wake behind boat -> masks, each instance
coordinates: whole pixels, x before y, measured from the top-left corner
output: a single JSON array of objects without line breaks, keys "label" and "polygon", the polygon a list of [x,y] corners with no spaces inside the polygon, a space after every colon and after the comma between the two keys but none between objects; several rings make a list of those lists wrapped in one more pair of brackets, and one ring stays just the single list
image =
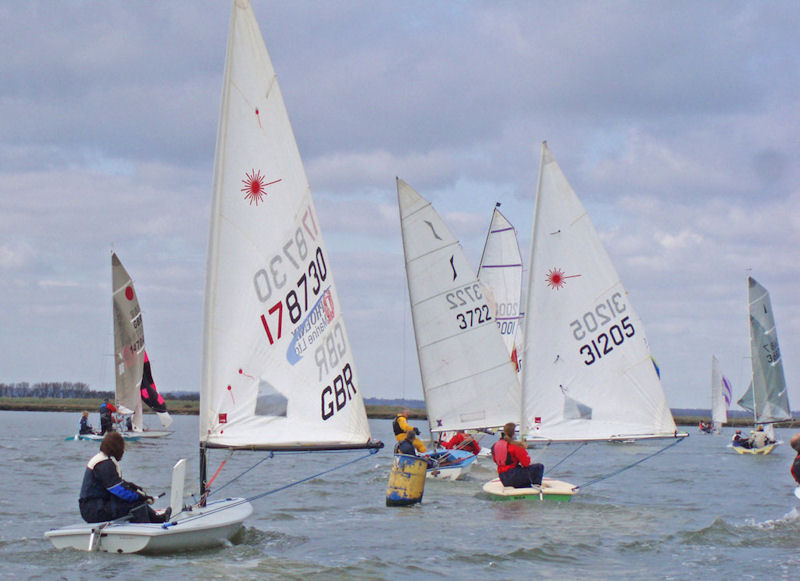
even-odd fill
[{"label": "wake behind boat", "polygon": [[380,449],[382,444],[371,439],[367,417],[328,256],[308,184],[274,71],[249,0],[234,0],[230,25],[216,153],[204,306],[203,357],[199,422],[201,502],[189,507],[183,506],[184,459],[173,469],[170,522],[135,524],[121,522],[80,524],[44,534],[56,547],[117,552],[153,552],[194,550],[221,544],[232,538],[252,511],[251,501],[270,492],[252,497],[207,501],[214,478],[206,478],[209,448],[288,451]]}]

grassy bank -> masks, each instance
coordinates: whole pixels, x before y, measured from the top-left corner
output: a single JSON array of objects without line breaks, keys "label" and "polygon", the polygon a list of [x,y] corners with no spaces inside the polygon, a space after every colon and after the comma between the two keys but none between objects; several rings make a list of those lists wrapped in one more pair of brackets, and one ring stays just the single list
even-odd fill
[{"label": "grassy bank", "polygon": [[[98,399],[58,399],[36,398],[14,398],[0,397],[0,410],[25,411],[48,411],[71,412],[79,413],[85,409],[93,414],[97,412],[102,400]],[[182,415],[198,415],[199,401],[175,400],[166,400],[167,407],[171,414]],[[392,419],[398,411],[398,406],[380,405],[366,405],[368,417],[374,419]],[[706,416],[686,416],[675,416],[676,424],[682,426],[697,426],[700,421],[709,422],[710,418]],[[746,418],[731,418],[726,425],[730,427],[747,427],[752,425],[752,421]],[[426,414],[424,409],[411,409],[409,414],[410,419],[425,420]],[[800,428],[800,421],[796,420],[792,422],[781,423],[778,427]],[[144,413],[152,413],[147,409]]]}]

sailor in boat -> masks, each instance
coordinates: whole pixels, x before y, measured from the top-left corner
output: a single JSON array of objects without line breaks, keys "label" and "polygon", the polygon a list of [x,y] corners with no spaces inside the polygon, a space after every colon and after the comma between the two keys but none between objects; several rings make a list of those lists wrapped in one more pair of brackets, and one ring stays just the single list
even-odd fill
[{"label": "sailor in boat", "polygon": [[793,435],[790,440],[790,445],[797,453],[790,470],[791,473],[796,482],[800,485],[800,432]]},{"label": "sailor in boat", "polygon": [[735,447],[739,447],[750,448],[750,441],[742,435],[742,431],[738,428],[732,438],[732,445]]},{"label": "sailor in boat", "polygon": [[93,433],[93,427],[88,423],[89,411],[83,411],[81,417],[79,424],[79,434],[88,434]]},{"label": "sailor in boat", "polygon": [[395,445],[394,452],[396,454],[401,454],[419,457],[427,463],[429,468],[437,464],[434,460],[427,456],[423,455],[421,456],[417,454],[417,450],[415,442],[417,440],[416,433],[413,429],[405,433],[404,438]]},{"label": "sailor in boat", "polygon": [[447,449],[461,449],[469,451],[476,455],[480,452],[481,449],[477,441],[471,435],[466,434],[464,430],[458,430],[454,436],[449,440],[445,442],[441,442],[442,446]]},{"label": "sailor in boat", "polygon": [[[397,413],[392,425],[395,436],[398,442],[405,440],[408,432],[413,432],[417,435],[419,435],[419,429],[408,424],[409,409],[404,409]],[[424,442],[418,438],[413,438],[412,441],[415,448],[419,453],[424,453],[426,449]]]},{"label": "sailor in boat", "polygon": [[124,454],[125,444],[123,436],[117,432],[110,431],[106,434],[100,445],[100,452],[90,459],[85,471],[80,493],[79,504],[81,516],[86,522],[91,523],[110,521],[131,515],[130,522],[147,523],[165,523],[169,518],[171,510],[157,511],[150,506],[154,500],[137,485],[122,479],[119,463]]},{"label": "sailor in boat", "polygon": [[103,403],[100,406],[99,412],[100,414],[101,434],[105,434],[107,432],[113,431],[113,418],[112,414],[117,412],[117,408],[112,404],[110,403],[108,398],[105,398]]},{"label": "sailor in boat", "polygon": [[764,430],[764,426],[759,425],[754,433],[750,437],[750,448],[757,449],[762,448],[775,442],[769,438]]},{"label": "sailor in boat", "polygon": [[498,476],[505,487],[526,488],[541,485],[544,468],[543,464],[539,463],[531,464],[529,454],[522,444],[514,440],[515,424],[512,422],[505,424],[499,440],[491,447],[492,457],[497,465]]}]

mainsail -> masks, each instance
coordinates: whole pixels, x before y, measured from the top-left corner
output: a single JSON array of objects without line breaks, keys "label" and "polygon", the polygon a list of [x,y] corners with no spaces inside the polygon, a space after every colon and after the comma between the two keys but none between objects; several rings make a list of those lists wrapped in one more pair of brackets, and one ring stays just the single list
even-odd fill
[{"label": "mainsail", "polygon": [[522,430],[529,440],[552,440],[565,441],[645,438],[674,436],[677,431],[650,353],[642,322],[634,310],[627,293],[587,213],[544,142],[536,202],[524,323],[524,333]]},{"label": "mainsail", "polygon": [[204,313],[203,367],[200,401],[200,441],[207,447],[266,449],[322,449],[367,447],[370,430],[331,267],[311,193],[275,73],[249,1],[236,0],[231,19],[216,148]]},{"label": "mainsail", "polygon": [[113,308],[116,393],[116,405],[122,414],[133,414],[132,423],[134,428],[142,429],[142,411],[140,393],[145,353],[144,335],[140,305],[131,278],[115,253],[112,253],[112,302]]},{"label": "mainsail", "polygon": [[116,404],[120,412],[127,415],[132,414],[131,421],[133,430],[139,432],[143,431],[142,400],[157,413],[163,427],[171,425],[172,419],[168,413],[164,399],[158,393],[153,380],[149,359],[145,350],[145,343],[141,310],[136,292],[131,278],[116,254],[112,252],[112,297],[114,328],[115,371],[116,387]]},{"label": "mainsail", "polygon": [[519,416],[520,389],[514,365],[502,340],[485,292],[468,262],[460,245],[432,206],[404,181],[397,178],[397,190],[407,278],[416,343],[429,424],[432,432],[499,427]]},{"label": "mainsail", "polygon": [[520,250],[515,229],[498,208],[499,203],[494,209],[478,270],[478,279],[486,291],[488,301],[509,354],[519,372],[521,351],[518,347],[521,336],[520,326],[522,321],[521,298],[523,268]]},{"label": "mainsail", "polygon": [[748,277],[748,292],[752,378],[749,388],[738,402],[740,406],[754,412],[754,424],[766,424],[789,420],[792,418],[789,403],[774,317],[768,291],[752,277]]},{"label": "mainsail", "polygon": [[719,431],[722,425],[727,422],[727,414],[732,397],[731,387],[727,379],[721,372],[719,362],[716,356],[712,356],[711,399],[712,424],[715,431]]}]

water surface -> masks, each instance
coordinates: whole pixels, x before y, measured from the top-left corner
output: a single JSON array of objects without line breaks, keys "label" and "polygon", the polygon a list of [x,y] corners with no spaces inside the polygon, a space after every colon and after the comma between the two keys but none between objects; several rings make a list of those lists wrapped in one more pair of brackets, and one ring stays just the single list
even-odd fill
[{"label": "water surface", "polygon": [[[427,481],[421,506],[386,508],[384,500],[392,456],[388,450],[253,502],[255,511],[235,544],[208,551],[164,556],[125,555],[54,550],[43,532],[79,521],[77,497],[86,461],[97,451],[97,443],[63,440],[76,430],[79,413],[0,411],[0,491],[0,578],[17,579],[200,579],[517,579],[532,575],[546,579],[585,578],[644,579],[797,579],[800,574],[800,515],[789,470],[794,454],[786,443],[767,457],[739,456],[727,447],[732,431],[726,428],[723,437],[694,433],[684,442],[630,470],[586,487],[570,503],[498,502],[485,498],[480,485],[494,476],[494,469],[484,459],[464,482]],[[219,494],[247,497],[273,490],[363,456],[365,452],[269,455],[213,451],[209,463],[210,474],[227,459],[216,484],[224,484],[259,461],[263,462]],[[176,416],[170,438],[131,443],[122,461],[123,475],[157,494],[168,490],[171,467],[180,456],[190,458],[190,473],[197,475],[197,416]],[[595,444],[584,446],[552,472],[547,471],[576,448],[561,444],[532,452],[536,460],[544,462],[547,474],[580,485],[634,463],[665,446],[653,444]],[[372,420],[372,436],[391,442],[391,421]],[[787,443],[792,431],[777,430]],[[488,436],[481,443],[489,446],[495,439]]]}]

